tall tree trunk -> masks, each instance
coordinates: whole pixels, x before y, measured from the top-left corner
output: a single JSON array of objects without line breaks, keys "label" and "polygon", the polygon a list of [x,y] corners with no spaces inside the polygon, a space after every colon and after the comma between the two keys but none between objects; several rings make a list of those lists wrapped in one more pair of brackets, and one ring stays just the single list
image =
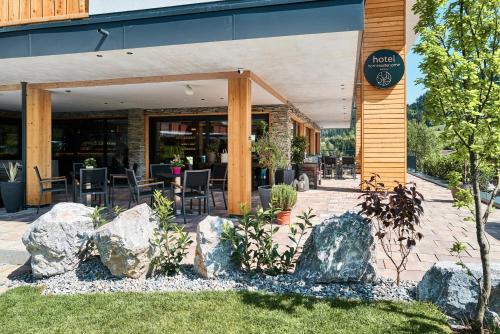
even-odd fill
[{"label": "tall tree trunk", "polygon": [[482,219],[481,200],[478,178],[479,171],[477,155],[474,151],[469,153],[470,167],[470,172],[474,201],[474,217],[476,225],[476,231],[477,239],[480,251],[480,255],[482,266],[483,277],[479,283],[479,293],[475,316],[473,320],[472,327],[474,333],[480,334],[484,334],[484,318],[491,291],[491,273],[489,251],[489,247],[486,239],[484,223]]}]

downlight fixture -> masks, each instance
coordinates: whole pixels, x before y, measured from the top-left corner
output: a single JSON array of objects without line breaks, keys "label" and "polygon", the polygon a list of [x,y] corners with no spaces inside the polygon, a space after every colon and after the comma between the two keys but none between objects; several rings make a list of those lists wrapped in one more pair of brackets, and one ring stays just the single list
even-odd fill
[{"label": "downlight fixture", "polygon": [[186,95],[190,96],[194,95],[194,91],[192,87],[190,85],[187,85],[184,87],[184,91]]}]

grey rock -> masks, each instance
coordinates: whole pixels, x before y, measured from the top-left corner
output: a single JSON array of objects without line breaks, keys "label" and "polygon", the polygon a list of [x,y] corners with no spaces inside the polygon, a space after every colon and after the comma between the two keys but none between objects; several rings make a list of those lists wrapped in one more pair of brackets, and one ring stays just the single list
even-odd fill
[{"label": "grey rock", "polygon": [[94,230],[93,224],[90,215],[94,209],[75,203],[58,203],[51,210],[40,217],[34,222],[30,226],[23,236],[22,241],[26,247],[31,256],[31,266],[34,278],[48,277],[64,273],[74,269],[80,261],[79,256],[85,250],[87,243],[92,237]]},{"label": "grey rock", "polygon": [[362,217],[354,213],[347,212],[339,216],[332,216],[314,227],[304,246],[303,251],[298,260],[295,275],[305,280],[320,283],[343,282],[364,282],[373,281],[376,277],[376,257],[373,224],[364,222]]},{"label": "grey rock", "polygon": [[224,224],[228,224],[231,228],[235,227],[231,221],[219,217],[209,216],[198,224],[197,229],[196,241],[197,241],[194,263],[194,268],[197,273],[203,277],[210,278],[227,274],[235,269],[234,265],[231,260],[231,255],[232,251],[231,246],[227,241],[221,240],[221,235],[223,231]]},{"label": "grey rock", "polygon": [[[453,262],[436,262],[426,273],[417,287],[417,296],[418,300],[429,301],[433,303],[448,315],[458,319],[469,319],[473,316],[479,293],[479,285],[474,277],[479,278],[482,277],[482,273],[481,264],[468,264],[466,265],[474,276],[469,275],[465,268]],[[500,312],[500,263],[491,264],[492,274],[492,291],[488,310],[486,316],[488,321],[494,321],[498,322],[498,315]]]},{"label": "grey rock", "polygon": [[154,235],[154,231],[158,224],[153,211],[147,204],[141,204],[122,213],[111,222],[97,229],[94,236],[94,240],[102,262],[110,271],[114,275],[119,277],[123,276],[131,278],[143,278],[149,273],[151,261],[155,254],[155,249],[151,242]]}]

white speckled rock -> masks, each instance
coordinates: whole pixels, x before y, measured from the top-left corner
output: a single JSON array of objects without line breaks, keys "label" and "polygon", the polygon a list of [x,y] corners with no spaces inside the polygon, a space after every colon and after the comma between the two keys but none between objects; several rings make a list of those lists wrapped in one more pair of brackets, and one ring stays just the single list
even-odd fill
[{"label": "white speckled rock", "polygon": [[92,236],[94,229],[90,215],[94,209],[77,203],[58,203],[51,210],[40,217],[34,222],[30,226],[21,239],[31,255],[31,266],[34,277],[49,277],[55,275],[61,274],[74,269],[80,261],[79,256],[85,248],[87,243]]},{"label": "white speckled rock", "polygon": [[[472,276],[468,275],[465,269],[453,262],[437,262],[425,274],[418,286],[417,291],[417,299],[432,302],[448,315],[458,319],[470,319],[474,313],[479,292],[479,288],[476,280]],[[500,263],[491,264],[492,274],[492,289],[487,317],[489,321],[498,321],[498,315],[500,312]],[[466,264],[475,277],[482,277],[482,270],[480,264]]]},{"label": "white speckled rock", "polygon": [[373,281],[376,277],[376,257],[373,224],[364,222],[362,217],[354,213],[347,212],[341,215],[328,218],[318,225],[314,226],[313,230],[306,241],[303,251],[298,260],[295,274],[302,279],[312,282],[319,283],[344,282],[360,282]]},{"label": "white speckled rock", "polygon": [[203,277],[207,278],[211,278],[229,273],[235,269],[231,259],[231,246],[228,242],[221,240],[221,236],[224,224],[227,224],[232,227],[235,225],[230,221],[219,217],[209,216],[198,224],[196,237],[197,243],[194,264],[194,268],[197,273]]},{"label": "white speckled rock", "polygon": [[159,225],[154,216],[153,210],[146,204],[141,204],[122,213],[111,222],[97,229],[94,236],[94,240],[98,250],[102,262],[110,271],[115,276],[123,276],[131,278],[143,278],[150,270],[150,266],[155,250],[151,243],[155,228]]}]

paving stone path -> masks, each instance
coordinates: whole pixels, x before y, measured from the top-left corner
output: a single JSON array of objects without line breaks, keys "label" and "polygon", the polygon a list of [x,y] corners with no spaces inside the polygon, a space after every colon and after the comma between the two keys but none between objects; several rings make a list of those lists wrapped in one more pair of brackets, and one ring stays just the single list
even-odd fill
[{"label": "paving stone path", "polygon": [[[454,241],[458,240],[467,244],[467,251],[464,258],[465,263],[471,263],[480,261],[473,223],[462,220],[469,214],[465,211],[453,208],[451,194],[449,190],[442,187],[409,175],[408,180],[416,182],[418,188],[425,198],[424,206],[425,212],[422,229],[424,237],[410,257],[406,272],[402,274],[403,279],[420,280],[425,271],[431,267],[434,262],[445,260],[456,260],[448,251]],[[348,210],[359,210],[355,207],[359,202],[360,193],[358,189],[359,179],[323,180],[321,187],[303,193],[299,193],[297,206],[293,209],[293,216],[308,208],[312,208],[317,216],[314,222],[319,222],[324,218],[333,214],[340,214]],[[37,216],[35,210],[30,210],[14,215],[8,215],[0,213],[0,291],[3,282],[8,275],[15,270],[27,270],[26,266],[21,266],[27,259],[27,254],[21,241],[21,237],[30,222],[34,221]],[[487,226],[491,248],[491,257],[493,262],[500,262],[500,211],[496,209],[491,216],[490,222]],[[378,253],[377,266],[381,275],[387,277],[395,277],[395,272],[388,257],[379,249]],[[278,242],[283,245],[287,242],[288,227],[281,227],[276,236]],[[186,228],[195,239],[196,225],[200,218],[195,218],[188,223]],[[189,252],[186,262],[192,263],[194,255],[194,244]],[[220,203],[212,214],[219,215],[224,214]],[[254,205],[258,203],[258,197],[253,197]],[[125,205],[127,199],[123,198],[119,203]],[[40,214],[49,210],[45,209]]]}]

